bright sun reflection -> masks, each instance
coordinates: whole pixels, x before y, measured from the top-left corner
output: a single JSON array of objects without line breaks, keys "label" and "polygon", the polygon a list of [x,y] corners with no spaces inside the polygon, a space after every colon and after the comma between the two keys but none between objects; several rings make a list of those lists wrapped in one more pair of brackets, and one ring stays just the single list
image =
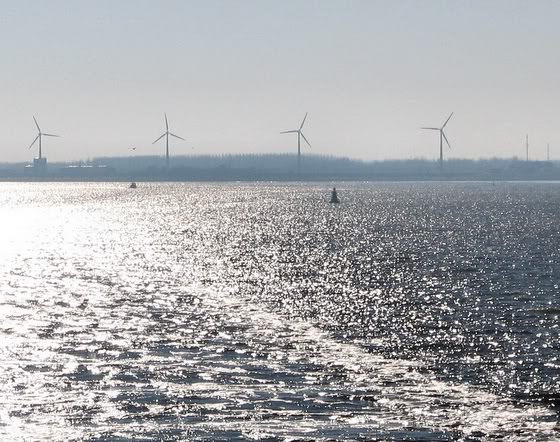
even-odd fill
[{"label": "bright sun reflection", "polygon": [[557,436],[555,411],[560,375],[557,352],[559,338],[557,293],[560,271],[557,222],[560,194],[553,185],[513,185],[487,189],[480,184],[357,184],[338,187],[344,203],[332,208],[324,185],[144,183],[133,192],[121,183],[0,184],[0,383],[0,436],[9,440],[94,441],[140,437],[151,440],[267,438],[356,439],[363,436],[393,440],[497,437],[509,440],[552,440]]}]

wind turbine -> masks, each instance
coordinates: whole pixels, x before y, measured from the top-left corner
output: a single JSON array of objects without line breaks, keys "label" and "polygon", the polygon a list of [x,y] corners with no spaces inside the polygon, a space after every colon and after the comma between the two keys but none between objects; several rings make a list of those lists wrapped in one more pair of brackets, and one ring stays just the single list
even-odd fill
[{"label": "wind turbine", "polygon": [[167,116],[165,112],[164,114],[165,120],[166,132],[156,139],[152,144],[154,144],[164,137],[165,135],[166,139],[166,167],[170,166],[169,165],[169,135],[170,135],[181,140],[186,141],[185,139],[179,136],[174,134],[169,131],[169,126]]},{"label": "wind turbine", "polygon": [[297,133],[298,135],[298,146],[297,167],[298,173],[300,172],[301,160],[301,138],[303,138],[310,148],[311,146],[310,144],[304,135],[302,131],[302,129],[306,120],[308,113],[306,113],[304,118],[299,128],[300,129],[287,131],[280,132],[281,134],[290,133]]},{"label": "wind turbine", "polygon": [[37,136],[31,144],[28,149],[31,149],[36,142],[39,141],[38,145],[39,147],[39,151],[38,158],[42,160],[42,138],[43,136],[50,137],[61,137],[58,135],[49,134],[45,133],[42,133],[37,121],[35,117],[33,116],[34,121],[36,126],[38,130],[38,134]]},{"label": "wind turbine", "polygon": [[453,112],[452,112],[447,119],[441,128],[433,127],[423,127],[420,129],[435,130],[439,131],[440,135],[440,155],[439,160],[441,170],[443,167],[443,140],[445,139],[446,142],[449,148],[451,148],[450,144],[444,132],[444,129],[447,124],[451,118],[453,114]]}]

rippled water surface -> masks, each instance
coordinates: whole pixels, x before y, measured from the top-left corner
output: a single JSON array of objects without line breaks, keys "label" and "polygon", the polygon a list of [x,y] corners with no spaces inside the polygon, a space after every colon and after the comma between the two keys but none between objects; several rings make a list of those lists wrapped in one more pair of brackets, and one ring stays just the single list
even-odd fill
[{"label": "rippled water surface", "polygon": [[369,183],[339,185],[342,205],[330,206],[327,184],[207,184],[141,183],[135,191],[120,183],[96,184],[59,183],[5,184],[0,185],[0,439],[12,441],[336,440],[558,440],[560,399],[559,285],[560,281],[560,184]]}]

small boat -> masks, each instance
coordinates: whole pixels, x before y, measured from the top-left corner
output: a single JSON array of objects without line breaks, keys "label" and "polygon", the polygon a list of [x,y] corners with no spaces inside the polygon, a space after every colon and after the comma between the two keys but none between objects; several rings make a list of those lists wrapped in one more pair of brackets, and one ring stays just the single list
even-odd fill
[{"label": "small boat", "polygon": [[337,193],[336,188],[333,187],[333,189],[331,195],[330,203],[338,204],[340,203],[340,199],[338,197]]},{"label": "small boat", "polygon": [[129,188],[134,189],[138,188],[137,187],[137,184],[134,182],[132,182],[129,187]]}]

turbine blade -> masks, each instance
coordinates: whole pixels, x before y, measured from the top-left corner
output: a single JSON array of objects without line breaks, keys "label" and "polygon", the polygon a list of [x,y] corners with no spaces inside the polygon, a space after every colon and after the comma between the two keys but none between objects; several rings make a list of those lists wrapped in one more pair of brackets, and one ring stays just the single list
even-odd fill
[{"label": "turbine blade", "polygon": [[428,127],[421,127],[420,129],[435,130],[440,130],[440,128]]},{"label": "turbine blade", "polygon": [[301,135],[310,148],[311,148],[311,145],[306,138],[302,132]]},{"label": "turbine blade", "polygon": [[166,113],[164,113],[165,120],[166,126],[166,130],[167,132],[169,128],[168,124],[168,121]]},{"label": "turbine blade", "polygon": [[449,116],[445,123],[444,124],[441,129],[445,128],[445,127],[451,118],[453,114],[453,111]]},{"label": "turbine blade", "polygon": [[41,131],[37,121],[35,117],[33,116],[34,121],[39,132]]},{"label": "turbine blade", "polygon": [[170,132],[169,131],[169,135],[170,135],[181,140],[186,141],[185,139]]},{"label": "turbine blade", "polygon": [[38,140],[40,135],[37,135],[33,142],[31,144],[28,149],[32,149],[30,148],[33,147],[33,146],[37,141]]},{"label": "turbine blade", "polygon": [[280,134],[291,133],[296,133],[300,131],[298,130],[289,130],[291,131],[286,131],[280,132]]},{"label": "turbine blade", "polygon": [[306,113],[299,129],[301,132],[301,130],[303,127],[307,117],[308,113]]},{"label": "turbine blade", "polygon": [[165,133],[162,135],[153,142],[152,144],[154,144],[165,136],[167,133]]},{"label": "turbine blade", "polygon": [[449,142],[444,132],[443,133],[443,129],[441,132],[449,148],[451,149],[450,143]]},{"label": "turbine blade", "polygon": [[60,137],[59,135],[49,134],[44,133],[41,135],[45,136],[54,137]]}]

